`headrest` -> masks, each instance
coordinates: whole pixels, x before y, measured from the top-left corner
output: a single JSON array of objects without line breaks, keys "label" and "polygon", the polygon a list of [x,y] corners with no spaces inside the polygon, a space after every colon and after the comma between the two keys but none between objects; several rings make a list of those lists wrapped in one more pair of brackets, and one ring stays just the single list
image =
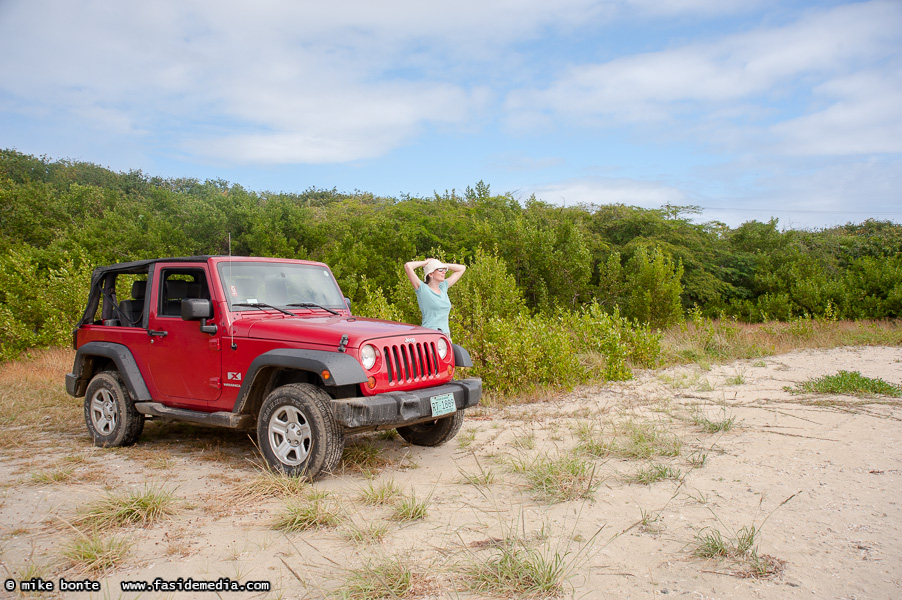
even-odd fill
[{"label": "headrest", "polygon": [[131,289],[131,294],[132,298],[137,299],[144,299],[146,292],[147,282],[146,280],[142,280],[133,282]]}]

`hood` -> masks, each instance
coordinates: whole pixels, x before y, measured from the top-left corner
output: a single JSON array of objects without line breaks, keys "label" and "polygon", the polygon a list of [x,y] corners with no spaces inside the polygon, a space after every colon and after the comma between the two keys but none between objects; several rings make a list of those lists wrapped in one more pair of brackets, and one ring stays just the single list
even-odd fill
[{"label": "hood", "polygon": [[343,335],[349,336],[347,346],[357,348],[363,341],[402,336],[406,337],[422,335],[441,335],[440,332],[413,325],[367,318],[350,316],[306,317],[293,318],[281,315],[251,316],[244,316],[234,322],[234,336],[290,342],[303,342],[338,346]]}]

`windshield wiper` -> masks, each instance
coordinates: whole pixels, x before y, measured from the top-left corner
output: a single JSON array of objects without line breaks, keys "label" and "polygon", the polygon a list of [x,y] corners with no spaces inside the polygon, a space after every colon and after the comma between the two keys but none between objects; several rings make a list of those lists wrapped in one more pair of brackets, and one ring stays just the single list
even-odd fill
[{"label": "windshield wiper", "polygon": [[314,308],[318,308],[329,312],[335,315],[339,315],[339,313],[334,310],[315,303],[306,302],[302,303],[293,303],[286,305],[291,307]]},{"label": "windshield wiper", "polygon": [[259,308],[268,308],[276,310],[290,316],[294,317],[299,316],[287,310],[269,304],[256,302],[258,303],[235,303],[231,306],[239,306]]}]

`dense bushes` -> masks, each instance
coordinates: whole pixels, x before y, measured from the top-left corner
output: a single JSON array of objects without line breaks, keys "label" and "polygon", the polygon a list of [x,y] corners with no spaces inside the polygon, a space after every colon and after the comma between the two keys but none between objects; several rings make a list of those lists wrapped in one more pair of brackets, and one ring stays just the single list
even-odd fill
[{"label": "dense bushes", "polygon": [[298,194],[256,193],[223,181],[150,178],[139,171],[118,174],[91,164],[34,157],[0,149],[0,357],[7,358],[30,346],[65,343],[81,310],[89,273],[95,265],[153,257],[206,254],[270,255],[317,260],[329,264],[358,313],[415,322],[420,314],[401,265],[407,260],[432,256],[468,264],[468,274],[452,291],[454,338],[480,357],[483,376],[500,390],[519,384],[584,381],[595,376],[624,377],[628,364],[645,364],[654,359],[654,330],[677,323],[692,306],[703,316],[727,315],[746,321],[783,320],[827,315],[831,318],[898,318],[902,312],[902,226],[890,222],[870,221],[817,231],[779,231],[777,222],[750,222],[733,229],[719,223],[693,223],[691,206],[646,210],[617,205],[559,207],[531,199],[521,204],[508,195],[494,195],[482,181],[462,194],[452,191],[430,198],[385,198],[312,188]]}]

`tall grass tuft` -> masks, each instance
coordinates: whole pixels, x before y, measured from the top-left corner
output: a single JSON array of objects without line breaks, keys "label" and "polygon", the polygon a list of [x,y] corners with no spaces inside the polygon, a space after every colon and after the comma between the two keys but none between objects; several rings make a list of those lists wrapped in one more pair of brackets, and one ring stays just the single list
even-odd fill
[{"label": "tall grass tuft", "polygon": [[73,522],[76,526],[93,530],[107,530],[113,528],[135,525],[146,526],[169,517],[177,512],[175,505],[177,501],[172,491],[150,485],[140,492],[120,493],[108,493],[105,498],[89,504],[79,509]]},{"label": "tall grass tuft", "polygon": [[306,499],[290,499],[286,501],[283,509],[274,520],[272,527],[278,530],[289,532],[303,531],[336,527],[341,521],[341,511],[337,504],[331,501],[326,493],[310,493]]},{"label": "tall grass tuft", "polygon": [[592,499],[601,481],[596,475],[596,469],[594,463],[577,454],[567,454],[552,456],[545,454],[532,458],[521,456],[511,460],[512,469],[526,478],[530,491],[540,499],[553,503],[584,499]]},{"label": "tall grass tuft", "polygon": [[115,536],[110,536],[100,533],[96,533],[89,536],[82,534],[68,543],[62,550],[62,556],[70,561],[73,568],[79,571],[95,574],[103,573],[121,564],[128,552],[130,545],[122,538]]},{"label": "tall grass tuft", "polygon": [[379,600],[392,598],[396,599],[406,597],[413,591],[415,583],[423,578],[410,567],[410,560],[402,557],[382,557],[373,560],[354,570],[349,571],[341,589],[337,595],[344,600]]}]

